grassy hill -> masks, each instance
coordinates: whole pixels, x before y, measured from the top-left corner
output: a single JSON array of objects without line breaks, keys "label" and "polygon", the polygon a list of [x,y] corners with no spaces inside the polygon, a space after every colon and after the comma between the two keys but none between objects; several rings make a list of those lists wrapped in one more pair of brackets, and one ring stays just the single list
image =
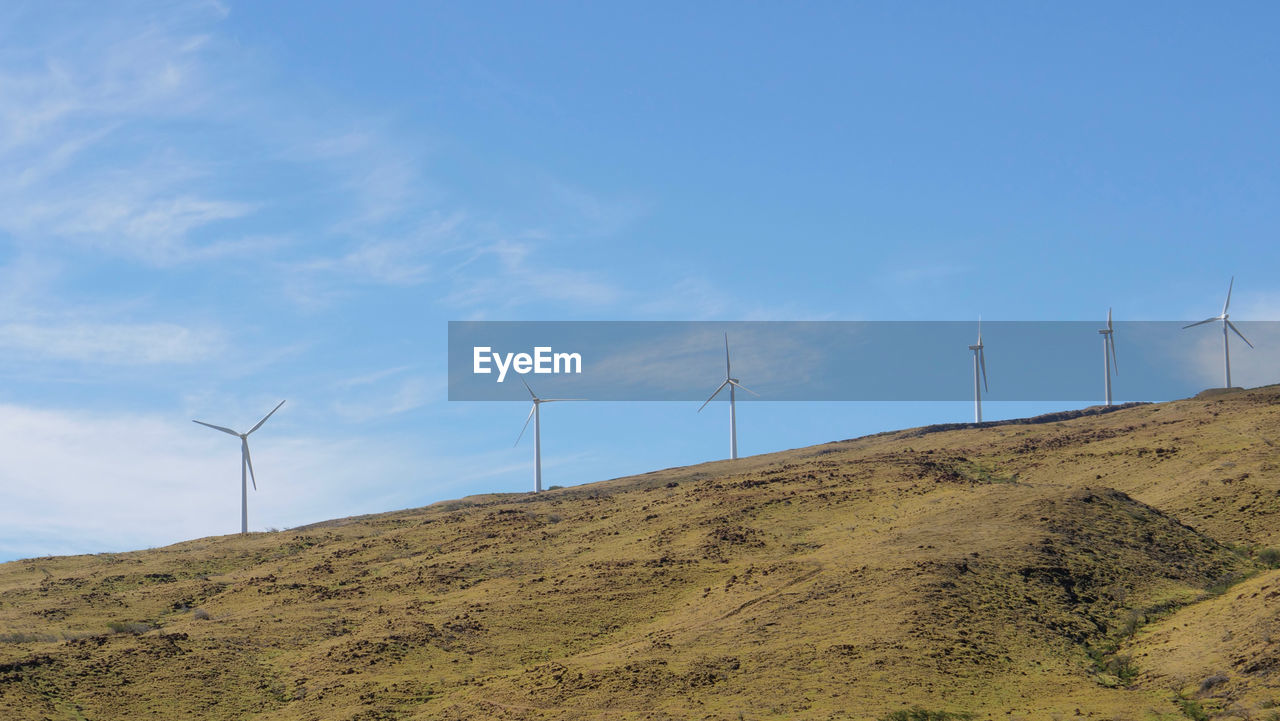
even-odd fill
[{"label": "grassy hill", "polygon": [[921,718],[1068,719],[1280,718],[1280,572],[1272,548],[1280,546],[1280,386],[1166,403],[1043,417],[1027,422],[913,429],[780,453],[663,471],[547,492],[478,496],[417,509],[334,521],[289,531],[209,538],[142,552],[24,560],[0,565],[0,719],[852,719]]}]

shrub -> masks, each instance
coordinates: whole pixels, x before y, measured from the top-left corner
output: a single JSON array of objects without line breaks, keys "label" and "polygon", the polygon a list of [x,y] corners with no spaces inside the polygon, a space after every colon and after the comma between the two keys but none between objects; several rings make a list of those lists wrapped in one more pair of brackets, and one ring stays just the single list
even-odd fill
[{"label": "shrub", "polygon": [[1272,548],[1266,548],[1259,552],[1257,557],[1258,561],[1270,568],[1280,568],[1280,549]]},{"label": "shrub", "polygon": [[1127,684],[1131,682],[1138,676],[1139,672],[1138,668],[1129,655],[1116,655],[1107,659],[1104,665],[1105,670],[1109,673],[1115,676],[1123,683]]},{"label": "shrub", "polygon": [[1131,609],[1125,616],[1122,622],[1121,629],[1122,635],[1126,637],[1133,637],[1145,619],[1144,613],[1137,609]]},{"label": "shrub", "polygon": [[974,715],[964,712],[931,711],[918,707],[913,707],[909,709],[891,712],[881,717],[879,721],[970,721]]},{"label": "shrub", "polygon": [[148,623],[142,622],[111,621],[107,623],[108,629],[114,633],[138,635],[144,633],[155,628]]},{"label": "shrub", "polygon": [[1179,701],[1180,709],[1185,716],[1196,721],[1209,721],[1209,716],[1197,701],[1190,699],[1183,699]]},{"label": "shrub", "polygon": [[1226,682],[1229,678],[1224,674],[1219,673],[1209,676],[1202,681],[1199,686],[1199,692],[1204,693],[1221,684]]},{"label": "shrub", "polygon": [[192,613],[194,619],[201,620],[209,620],[211,617],[209,613],[203,609],[197,607]]},{"label": "shrub", "polygon": [[53,642],[58,640],[56,636],[52,634],[40,633],[18,632],[0,634],[0,643],[10,643],[15,644],[45,642]]}]

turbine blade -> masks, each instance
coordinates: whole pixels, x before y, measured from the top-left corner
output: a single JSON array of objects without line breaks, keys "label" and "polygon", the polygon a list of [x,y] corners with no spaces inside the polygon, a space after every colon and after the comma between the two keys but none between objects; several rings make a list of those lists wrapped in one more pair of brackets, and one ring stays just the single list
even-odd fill
[{"label": "turbine blade", "polygon": [[532,406],[520,433],[517,438],[512,447],[517,447],[523,436],[523,434],[526,430],[529,423],[533,416],[537,406],[536,405]]},{"label": "turbine blade", "polygon": [[985,356],[983,350],[979,348],[978,353],[984,388],[989,393],[989,387],[987,384],[987,374],[985,368]]},{"label": "turbine blade", "polygon": [[726,379],[697,411],[699,414],[701,410],[707,406],[726,385],[729,385],[730,381]]},{"label": "turbine blade", "polygon": [[725,341],[726,359],[726,378],[731,377],[732,374],[730,369],[729,346],[727,338],[727,332],[725,332],[724,337]]},{"label": "turbine blade", "polygon": [[246,436],[256,431],[286,402],[283,399],[276,407],[246,433]]},{"label": "turbine blade", "polygon": [[256,479],[253,468],[250,451],[247,443],[247,439],[242,439],[242,446],[244,461],[248,465],[249,475],[255,491],[257,490],[256,485]]},{"label": "turbine blade", "polygon": [[1227,313],[1231,297],[1233,286],[1234,280],[1234,276],[1232,276],[1229,284],[1229,288],[1225,303],[1223,309],[1222,314],[1225,316]]},{"label": "turbine blade", "polygon": [[195,423],[218,430],[231,435],[239,437],[239,433],[228,428],[222,427],[196,420],[193,420]]},{"label": "turbine blade", "polygon": [[1114,338],[1113,334],[1107,335],[1108,343],[1112,358],[1112,367],[1114,374],[1118,376],[1118,361],[1116,357]]},{"label": "turbine blade", "polygon": [[539,400],[538,398],[531,389],[523,377],[520,377],[521,383],[525,386],[531,397],[535,401]]},{"label": "turbine blade", "polygon": [[1110,307],[1108,310],[1107,322],[1108,326],[1108,330],[1113,330],[1112,317],[1112,310]]},{"label": "turbine blade", "polygon": [[1182,327],[1182,329],[1187,329],[1193,327],[1220,320],[1221,316],[1206,319],[1199,322],[1193,323]]},{"label": "turbine blade", "polygon": [[541,403],[545,403],[563,401],[585,401],[590,400],[585,398],[545,398],[540,400]]},{"label": "turbine blade", "polygon": [[1228,326],[1233,331],[1251,348],[1253,348],[1252,343],[1238,330],[1234,324],[1227,320],[1226,322]]},{"label": "turbine blade", "polygon": [[732,385],[749,393],[758,397],[761,395],[757,393],[739,383],[735,381],[729,381]]}]

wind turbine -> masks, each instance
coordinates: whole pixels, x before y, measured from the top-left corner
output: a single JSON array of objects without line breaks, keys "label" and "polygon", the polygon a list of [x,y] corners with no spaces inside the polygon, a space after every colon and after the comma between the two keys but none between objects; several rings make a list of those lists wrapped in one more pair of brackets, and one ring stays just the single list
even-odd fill
[{"label": "wind turbine", "polygon": [[698,410],[699,413],[704,408],[727,386],[729,387],[730,449],[732,459],[738,459],[736,433],[736,426],[735,389],[740,388],[758,397],[760,395],[741,385],[738,379],[732,377],[730,364],[729,349],[726,331],[725,336],[726,366],[726,378],[716,390]]},{"label": "wind turbine", "polygon": [[531,418],[534,422],[534,493],[542,492],[541,454],[540,447],[540,404],[561,401],[581,401],[586,399],[578,398],[538,398],[525,381],[521,378],[532,399],[532,407],[523,427],[513,447],[519,444]]},{"label": "wind turbine", "polygon": [[1112,405],[1112,384],[1111,377],[1114,372],[1118,377],[1118,362],[1115,358],[1115,352],[1112,317],[1112,309],[1108,308],[1107,328],[1097,331],[1104,336],[1104,368],[1105,390],[1105,404],[1108,406]]},{"label": "wind turbine", "polygon": [[1232,388],[1231,384],[1228,333],[1228,328],[1239,336],[1252,349],[1252,345],[1229,319],[1228,311],[1234,280],[1233,275],[1229,284],[1228,293],[1221,314],[1183,327],[1185,329],[1221,320],[1224,344],[1225,388]]},{"label": "wind turbine", "polygon": [[[979,318],[978,329],[978,344],[967,346],[974,353],[973,362],[975,408],[975,423],[982,423],[981,396],[981,388],[986,388],[989,393],[985,368],[984,346],[982,342],[981,323]],[[981,387],[979,385],[979,371],[981,371]]]},{"label": "wind turbine", "polygon": [[286,401],[282,400],[276,407],[248,431],[244,433],[239,433],[231,429],[195,420],[193,422],[240,438],[242,449],[242,497],[241,534],[247,533],[247,494],[246,469],[249,479],[253,480],[253,487],[256,492],[256,478],[254,478],[252,463],[247,440],[248,436],[260,428]]}]

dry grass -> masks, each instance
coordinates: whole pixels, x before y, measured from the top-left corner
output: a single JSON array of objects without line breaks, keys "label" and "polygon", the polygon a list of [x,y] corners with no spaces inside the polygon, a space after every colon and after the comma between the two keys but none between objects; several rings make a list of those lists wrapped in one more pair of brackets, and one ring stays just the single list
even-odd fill
[{"label": "dry grass", "polygon": [[0,565],[0,719],[766,719],[877,719],[914,708],[984,719],[1180,718],[1183,703],[1254,719],[1280,690],[1273,671],[1277,573],[1239,549],[1280,547],[1279,389],[1274,387],[1032,424],[911,430],[748,459],[675,469],[544,493],[479,496],[413,510],[335,521],[286,532],[210,538],[138,553],[26,560]]}]

